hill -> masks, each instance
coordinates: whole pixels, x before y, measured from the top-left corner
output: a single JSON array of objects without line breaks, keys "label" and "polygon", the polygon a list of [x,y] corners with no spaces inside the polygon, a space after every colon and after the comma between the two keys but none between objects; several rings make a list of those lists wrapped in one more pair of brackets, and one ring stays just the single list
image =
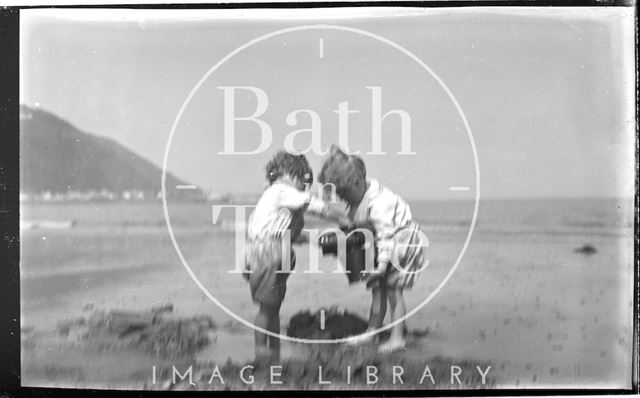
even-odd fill
[{"label": "hill", "polygon": [[[83,132],[68,122],[48,112],[38,108],[30,108],[23,105],[20,112],[20,192],[28,194],[37,194],[45,192],[59,193],[97,191],[104,190],[118,193],[134,190],[146,192],[158,192],[161,188],[161,169],[147,160],[142,158],[111,139]],[[168,173],[167,178],[167,187],[186,184]]]}]

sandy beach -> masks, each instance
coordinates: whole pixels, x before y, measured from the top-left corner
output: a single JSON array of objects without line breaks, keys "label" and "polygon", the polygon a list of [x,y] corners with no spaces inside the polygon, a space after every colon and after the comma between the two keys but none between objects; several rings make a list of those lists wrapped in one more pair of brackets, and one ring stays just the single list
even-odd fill
[{"label": "sandy beach", "polygon": [[[21,220],[75,221],[66,228],[29,227],[21,230],[21,271],[22,384],[32,386],[154,389],[289,388],[582,388],[627,388],[631,373],[632,324],[633,250],[632,203],[613,200],[553,201],[494,201],[481,204],[477,227],[460,265],[446,285],[428,304],[408,320],[409,338],[408,350],[385,357],[377,354],[374,346],[354,349],[338,345],[313,345],[283,342],[284,385],[269,385],[265,370],[255,369],[256,384],[248,385],[239,382],[237,369],[253,361],[253,331],[228,315],[205,297],[181,265],[169,238],[159,202],[62,204],[23,203]],[[211,225],[204,215],[211,211],[208,203],[175,204],[173,224],[177,240],[195,274],[217,299],[239,316],[252,322],[256,311],[245,282],[239,275],[227,273],[233,266],[233,229]],[[137,349],[137,345],[98,344],[88,336],[97,314],[118,311],[148,313],[148,309],[170,303],[173,311],[163,316],[170,320],[210,319],[213,324],[196,330],[206,339],[194,349],[167,355]],[[301,272],[291,275],[281,314],[283,329],[297,312],[334,308],[366,319],[371,298],[363,285],[349,286],[344,275],[333,273],[335,260],[322,258],[321,273],[310,277]],[[406,296],[409,311],[424,300],[439,284],[460,250],[467,228],[462,204],[412,205],[431,240],[430,267]],[[359,367],[376,365],[380,370],[380,383],[368,386],[362,377],[347,381],[344,369],[355,361]],[[169,384],[172,365],[182,372],[192,365],[196,386]],[[317,366],[337,362],[331,385],[317,383]],[[390,374],[394,365],[405,369],[405,384],[393,384]],[[450,383],[450,364],[462,367],[462,385]],[[308,247],[298,247],[298,271],[307,267]],[[491,366],[485,386],[473,372],[476,366]],[[418,382],[429,364],[434,376],[439,375],[436,384]],[[227,383],[207,383],[216,366],[221,369]],[[576,250],[590,244],[596,252]],[[309,372],[300,378],[300,368]],[[153,365],[157,373],[153,384]]]},{"label": "sandy beach", "polygon": [[[637,175],[634,60],[637,28],[634,2],[595,2],[560,7],[471,4],[375,5],[371,3],[253,8],[247,4],[204,7],[105,8],[39,7],[5,11],[16,38],[6,42],[20,95],[7,102],[8,166],[0,168],[7,205],[19,196],[20,237],[5,236],[10,247],[20,246],[20,382],[23,386],[139,390],[396,390],[529,389],[631,390],[633,373],[634,292]],[[280,235],[288,225],[296,237],[302,209],[330,213],[312,198],[321,196],[335,208],[347,208],[356,225],[376,225],[381,259],[402,245],[397,226],[418,226],[427,236],[405,242],[429,242],[423,253],[429,264],[403,294],[407,312],[405,349],[399,338],[384,346],[391,354],[378,353],[390,332],[379,333],[378,341],[355,345],[330,341],[360,334],[367,326],[373,296],[364,283],[349,284],[335,257],[321,255],[316,240],[295,246],[296,262],[279,315],[282,358],[256,362],[254,321],[258,310],[242,272],[242,243],[251,208],[264,196],[250,234],[253,241]],[[278,330],[274,306],[264,306],[257,322],[270,330]],[[255,244],[250,255],[264,263],[271,246]],[[320,231],[332,225],[305,215],[305,228]],[[407,250],[402,266],[416,266],[419,252]],[[269,295],[272,285],[253,277],[254,289]]]}]

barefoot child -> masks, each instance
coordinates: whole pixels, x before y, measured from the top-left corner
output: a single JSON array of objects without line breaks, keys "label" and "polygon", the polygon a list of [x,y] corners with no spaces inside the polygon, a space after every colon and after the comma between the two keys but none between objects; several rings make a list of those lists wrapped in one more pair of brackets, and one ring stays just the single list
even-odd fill
[{"label": "barefoot child", "polygon": [[[313,179],[311,169],[304,155],[292,155],[283,150],[276,153],[266,166],[266,177],[269,185],[263,193],[249,219],[247,227],[247,243],[245,247],[245,278],[249,280],[252,299],[259,307],[255,320],[255,326],[277,334],[280,333],[279,311],[286,292],[286,283],[289,272],[279,272],[282,268],[284,255],[290,257],[290,272],[295,266],[295,253],[288,245],[288,252],[283,252],[283,239],[290,238],[288,243],[301,240],[301,234],[304,224],[303,212],[308,211],[336,221],[343,220],[334,212],[329,210],[323,201],[310,195],[305,189]],[[255,330],[255,343],[256,359],[279,359],[280,347],[279,337],[270,336]]]},{"label": "barefoot child", "polygon": [[[422,246],[426,246],[425,237],[414,222],[408,204],[399,196],[380,184],[375,179],[366,179],[366,169],[363,160],[359,156],[345,154],[337,146],[332,146],[330,153],[323,164],[319,180],[322,184],[333,184],[339,197],[347,203],[349,217],[357,228],[369,228],[374,231],[377,250],[377,273],[371,274],[366,287],[372,289],[372,302],[367,332],[381,328],[385,316],[387,300],[390,308],[391,322],[395,321],[405,316],[406,310],[403,295],[403,290],[412,286],[418,272],[422,270],[424,259]],[[389,340],[378,348],[380,352],[387,353],[405,348],[405,322],[401,322],[392,328]],[[353,342],[363,342],[373,338],[357,338]]]}]

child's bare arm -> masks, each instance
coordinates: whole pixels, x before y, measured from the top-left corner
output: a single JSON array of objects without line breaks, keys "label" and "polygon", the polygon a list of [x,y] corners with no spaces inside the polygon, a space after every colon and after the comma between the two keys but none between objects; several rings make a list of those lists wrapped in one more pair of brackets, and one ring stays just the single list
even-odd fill
[{"label": "child's bare arm", "polygon": [[389,262],[385,261],[381,261],[383,262],[378,262],[378,266],[376,270],[373,272],[367,274],[367,279],[373,281],[377,279],[382,278],[386,273],[387,269],[389,266]]},{"label": "child's bare arm", "polygon": [[393,247],[393,236],[395,232],[395,227],[393,221],[395,214],[395,210],[396,202],[393,197],[380,198],[372,203],[369,213],[369,219],[375,231],[376,244],[378,251],[378,260],[379,264],[385,264],[390,261]]},{"label": "child's bare arm", "polygon": [[352,229],[353,225],[352,221],[340,210],[334,209],[323,203],[322,206],[314,206],[312,209],[311,205],[307,211],[307,212],[312,215],[316,216],[320,218],[334,222],[339,224],[341,228],[345,228]]},{"label": "child's bare arm", "polygon": [[279,205],[288,208],[295,209],[306,206],[306,212],[312,215],[338,223],[342,227],[348,227],[351,225],[348,219],[344,213],[335,209],[330,208],[323,200],[311,195],[307,192],[303,192],[287,186],[282,186],[279,198]]},{"label": "child's bare arm", "polygon": [[327,207],[327,211],[325,217],[327,219],[334,222],[339,223],[340,227],[345,228],[352,229],[354,225],[352,221],[341,211]]},{"label": "child's bare arm", "polygon": [[293,241],[293,243],[298,244],[302,244],[309,243],[310,241],[309,232],[303,229],[300,233],[298,237]]}]

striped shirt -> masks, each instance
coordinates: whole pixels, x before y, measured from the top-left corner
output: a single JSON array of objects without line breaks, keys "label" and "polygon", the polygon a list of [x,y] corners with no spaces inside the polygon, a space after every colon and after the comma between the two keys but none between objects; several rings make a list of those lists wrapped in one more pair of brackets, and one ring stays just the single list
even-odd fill
[{"label": "striped shirt", "polygon": [[357,208],[348,210],[350,217],[356,225],[370,224],[375,230],[375,237],[378,250],[378,262],[390,262],[394,246],[393,236],[400,230],[409,226],[412,222],[412,215],[409,206],[401,197],[382,185],[375,179],[368,180],[369,186]]},{"label": "striped shirt", "polygon": [[275,182],[264,191],[249,219],[247,227],[247,236],[250,241],[256,241],[274,239],[280,239],[287,229],[291,231],[291,240],[295,240],[299,235],[304,225],[303,212],[307,211],[325,215],[326,209],[325,203],[308,192],[299,190],[288,184],[280,182]]}]

